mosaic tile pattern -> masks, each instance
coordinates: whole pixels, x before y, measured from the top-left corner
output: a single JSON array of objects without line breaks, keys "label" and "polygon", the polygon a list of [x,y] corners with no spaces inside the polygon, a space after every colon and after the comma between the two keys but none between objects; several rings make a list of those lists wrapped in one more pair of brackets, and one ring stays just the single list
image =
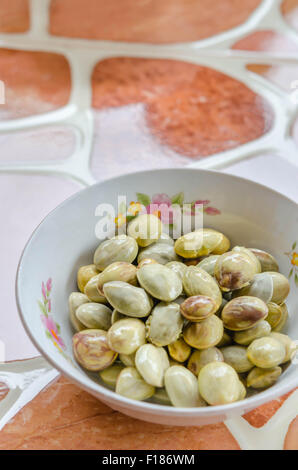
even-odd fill
[{"label": "mosaic tile pattern", "polygon": [[0,0],[0,9],[1,13],[0,18],[0,32],[9,33],[19,33],[26,32],[30,28],[29,9],[29,0]]},{"label": "mosaic tile pattern", "polygon": [[66,59],[62,55],[50,53],[33,51],[25,51],[1,48],[0,51],[0,75],[1,79],[5,84],[6,104],[0,107],[0,119],[13,119],[50,111],[67,104],[70,94],[70,69]]},{"label": "mosaic tile pattern", "polygon": [[[144,151],[142,143],[152,142],[148,147],[164,147],[155,155],[160,161],[165,153],[165,164],[188,163],[187,159],[180,157],[199,158],[232,148],[260,137],[270,129],[273,117],[271,109],[267,103],[240,82],[209,68],[202,67],[184,62],[165,60],[129,58],[110,58],[97,64],[92,74],[93,94],[93,107],[106,112],[97,113],[95,125],[96,141],[93,156],[94,161],[97,155],[100,160],[95,166],[106,165],[105,150],[106,141],[110,142],[107,152],[111,166],[118,164],[119,152],[113,145],[112,133],[117,139],[114,145],[127,149],[127,154],[137,156],[140,151]],[[147,160],[151,159],[149,153],[145,151]],[[127,169],[133,171],[133,166]]]},{"label": "mosaic tile pattern", "polygon": [[[111,409],[85,392],[61,378],[53,385],[45,390],[24,408],[20,412],[1,432],[0,449],[56,449],[82,449],[86,450],[95,449],[173,449],[173,432],[175,436],[175,449],[240,449],[236,441],[224,425],[220,424],[198,427],[175,427],[152,424],[133,419]],[[26,433],[24,433],[24,423],[26,427]]]}]

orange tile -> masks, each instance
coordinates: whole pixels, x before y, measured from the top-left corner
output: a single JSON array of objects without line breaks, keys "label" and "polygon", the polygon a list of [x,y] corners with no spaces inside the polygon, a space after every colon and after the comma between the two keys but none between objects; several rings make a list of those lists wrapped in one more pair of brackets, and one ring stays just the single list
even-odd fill
[{"label": "orange tile", "polygon": [[6,49],[0,49],[0,76],[5,86],[6,105],[1,106],[1,118],[20,117],[51,110],[58,108],[66,104],[69,98],[71,85],[70,70],[68,62],[62,55],[53,53],[23,51]]},{"label": "orange tile", "polygon": [[261,406],[251,411],[243,416],[253,427],[259,428],[266,424],[269,419],[273,416],[292,392],[291,392],[276,400],[272,401]]},{"label": "orange tile", "polygon": [[260,4],[260,0],[243,0],[239,2],[232,0],[162,0],[149,0],[145,1],[125,0],[87,0],[52,0],[50,14],[50,33],[61,36],[134,42],[164,43],[193,41],[211,36],[234,27],[244,22],[256,7]]},{"label": "orange tile", "polygon": [[282,2],[281,9],[282,13],[285,15],[286,15],[292,12],[298,8],[298,0],[285,0]]},{"label": "orange tile", "polygon": [[29,4],[28,0],[0,0],[0,32],[9,33],[19,33],[24,32],[28,30],[30,26],[29,9]]},{"label": "orange tile", "polygon": [[188,449],[193,450],[200,449],[239,449],[238,445],[226,427],[222,424],[198,427],[175,427],[152,424],[133,419],[111,409],[87,393],[72,385],[66,379],[62,378],[44,390],[30,403],[19,412],[4,428],[1,432],[0,449],[111,449]]},{"label": "orange tile", "polygon": [[152,134],[160,143],[181,154],[193,158],[199,158],[228,149],[258,138],[269,129],[272,120],[271,111],[258,96],[240,82],[212,69],[178,61],[151,59],[121,58],[111,58],[98,63],[95,68],[92,79],[93,93],[93,106],[98,109],[121,106],[140,102],[145,104],[145,121]]}]

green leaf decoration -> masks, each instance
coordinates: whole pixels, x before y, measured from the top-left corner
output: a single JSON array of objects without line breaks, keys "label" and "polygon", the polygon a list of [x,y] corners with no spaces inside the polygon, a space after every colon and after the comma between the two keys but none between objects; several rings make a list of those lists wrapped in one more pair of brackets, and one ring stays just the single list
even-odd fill
[{"label": "green leaf decoration", "polygon": [[290,271],[288,278],[289,277],[290,279],[293,273],[293,267]]},{"label": "green leaf decoration", "polygon": [[42,302],[38,300],[38,304],[40,308],[40,309],[45,316],[48,316],[46,307],[45,306]]},{"label": "green leaf decoration", "polygon": [[151,200],[149,196],[143,193],[136,193],[138,202],[145,206],[148,206],[150,204]]},{"label": "green leaf decoration", "polygon": [[61,328],[59,324],[55,322],[57,329],[57,330],[60,335],[61,329]]},{"label": "green leaf decoration", "polygon": [[45,333],[47,337],[48,338],[52,340],[53,339],[52,336],[48,330],[45,330]]},{"label": "green leaf decoration", "polygon": [[295,283],[298,288],[298,276],[296,272],[295,277]]},{"label": "green leaf decoration", "polygon": [[171,200],[172,204],[175,204],[182,205],[184,201],[184,194],[185,193],[181,192],[177,194],[172,197]]},{"label": "green leaf decoration", "polygon": [[132,215],[127,215],[126,218],[126,222],[130,222],[132,220],[137,216],[135,215],[136,216]]},{"label": "green leaf decoration", "polygon": [[297,241],[295,242],[294,242],[292,246],[292,250],[296,250],[295,249],[297,245]]}]

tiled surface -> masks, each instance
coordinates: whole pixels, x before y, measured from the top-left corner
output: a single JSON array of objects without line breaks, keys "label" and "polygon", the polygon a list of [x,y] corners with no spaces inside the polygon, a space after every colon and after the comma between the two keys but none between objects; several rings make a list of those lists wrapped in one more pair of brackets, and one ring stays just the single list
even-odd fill
[{"label": "tiled surface", "polygon": [[284,52],[297,52],[298,46],[293,40],[285,35],[268,30],[264,31],[257,31],[249,35],[238,41],[233,45],[233,49],[249,51],[261,51],[281,53]]},{"label": "tiled surface", "polygon": [[92,161],[93,173],[97,179],[102,179],[103,168],[107,168],[105,175],[112,176],[125,167],[126,172],[133,171],[138,167],[179,165],[189,163],[191,159],[197,159],[217,152],[236,147],[241,144],[255,139],[267,132],[272,123],[272,113],[268,104],[241,83],[211,69],[179,61],[129,58],[113,58],[97,63],[92,76],[93,94],[93,107],[97,109],[95,123],[95,138]]},{"label": "tiled surface", "polygon": [[[0,450],[14,449],[18,450],[49,449],[55,450],[72,449],[94,450],[103,449],[145,449],[152,450],[156,449],[225,450],[239,450],[239,445],[223,423],[197,427],[183,427],[167,426],[147,423],[125,416],[118,412],[111,409],[85,392],[73,385],[66,379],[60,378],[52,385],[44,390],[26,406],[6,425],[1,433]],[[288,396],[284,397],[262,406],[244,416],[253,427],[260,428],[269,420],[285,401]],[[297,428],[297,419],[291,425],[284,444],[285,449],[298,449]]]},{"label": "tiled surface", "polygon": [[17,139],[15,133],[4,133],[0,134],[0,145],[1,149],[0,158],[0,162],[16,162],[20,161],[24,162],[41,161],[45,162],[53,160],[61,160],[67,158],[73,153],[75,146],[75,137],[73,131],[69,128],[62,126],[50,126],[34,130],[30,130],[17,133]]},{"label": "tiled surface", "polygon": [[[112,410],[85,392],[70,384],[67,380],[62,378],[57,382],[38,396],[17,415],[1,432],[0,450],[9,449],[51,449],[55,450],[68,449],[173,449],[206,449],[239,449],[237,443],[223,424],[199,427],[175,427],[152,424],[139,421]],[[24,434],[24,425],[27,429]]]},{"label": "tiled surface", "polygon": [[282,3],[282,11],[286,20],[294,29],[298,30],[298,4],[297,0],[284,0]]},{"label": "tiled surface", "polygon": [[229,167],[222,171],[246,178],[252,179],[257,182],[263,184],[284,194],[297,202],[298,201],[297,169],[292,165],[277,155],[264,155],[242,161]]},{"label": "tiled surface", "polygon": [[88,0],[88,9],[85,0],[51,0],[51,13],[50,30],[52,34],[69,37],[93,39],[99,39],[134,42],[163,43],[194,41],[225,31],[242,23],[260,3],[260,0],[247,0],[240,2],[233,0],[190,0],[182,2],[181,0],[149,0],[145,1],[125,0]]},{"label": "tiled surface", "polygon": [[48,176],[12,174],[0,173],[1,219],[6,222],[1,225],[0,239],[1,277],[1,301],[2,305],[0,317],[0,339],[6,343],[6,360],[20,359],[34,356],[38,354],[25,332],[18,316],[15,300],[14,288],[17,265],[24,246],[32,232],[45,216],[62,201],[80,189],[79,185],[67,179]]},{"label": "tiled surface", "polygon": [[[237,2],[232,0],[160,1],[133,2],[134,8],[129,8],[132,0],[106,1],[85,0],[32,0],[31,33],[24,37],[13,34],[28,30],[29,18],[26,1],[0,0],[0,33],[2,41],[0,51],[0,79],[6,84],[6,105],[0,105],[0,200],[6,202],[1,207],[1,219],[6,221],[0,234],[4,265],[0,279],[3,308],[0,314],[0,334],[7,343],[7,359],[32,357],[36,352],[23,330],[17,317],[13,289],[16,265],[22,248],[29,235],[45,214],[65,198],[80,188],[72,179],[39,174],[58,171],[88,183],[128,171],[146,168],[183,165],[208,161],[202,157],[255,139],[269,129],[272,121],[258,94],[267,90],[265,83],[260,87],[251,74],[249,84],[258,90],[256,94],[236,80],[209,69],[223,67],[225,72],[247,79],[236,62],[221,61],[221,54],[206,59],[206,49],[201,56],[195,52],[200,43],[164,49],[155,45],[202,39],[227,30],[242,23],[261,2],[256,0]],[[1,431],[0,445],[1,449],[68,449],[75,448],[106,449],[167,449],[236,449],[240,446],[224,424],[191,428],[176,428],[152,425],[126,417],[112,410],[61,378],[30,401]],[[291,78],[296,79],[298,38],[272,17],[266,9],[264,28],[261,15],[253,17],[262,23],[256,32],[253,26],[223,40],[232,47],[240,62],[290,93]],[[289,164],[287,152],[269,152],[225,166],[224,170],[268,185],[298,201],[296,155],[295,149]],[[284,397],[252,411],[245,418],[251,425],[260,429],[286,401]],[[286,21],[297,29],[298,1],[286,0],[283,5]],[[289,428],[283,447],[291,449],[298,448],[298,423],[296,418]],[[72,48],[70,37],[92,39],[126,40],[128,45],[77,41]],[[50,112],[67,105],[70,97],[71,103],[67,113],[59,115],[61,127],[54,127]],[[15,119],[33,115],[33,120],[16,121],[16,133],[3,130],[9,119],[13,130]],[[74,154],[73,134],[66,129],[69,124],[80,129]],[[284,96],[280,102],[277,117],[285,109],[292,111]],[[183,62],[183,50],[194,63],[200,57],[203,64],[199,66]],[[292,60],[278,62],[270,54],[285,54]],[[47,5],[50,5],[49,30],[57,36],[47,36]],[[272,8],[282,2],[265,0],[261,4]],[[0,379],[0,399],[6,395],[7,389]],[[152,49],[132,42],[155,43]],[[249,64],[243,59],[242,53],[252,54]],[[44,127],[35,128],[40,122],[34,118],[39,113]],[[298,127],[297,122],[292,131],[297,143]],[[212,43],[215,50],[220,41],[215,38]],[[257,53],[265,53],[266,61],[262,61]],[[92,155],[90,151],[90,139],[94,139]],[[245,153],[240,145],[238,153],[246,157]],[[276,148],[282,142],[273,138]],[[64,158],[71,154],[71,165]],[[288,139],[283,139],[281,148],[288,143]],[[276,91],[269,97],[275,102]],[[270,29],[280,27],[278,34]],[[167,54],[176,61],[167,61]],[[92,104],[92,118],[88,113]],[[275,127],[273,137],[280,129]]]},{"label": "tiled surface", "polygon": [[0,18],[0,32],[11,33],[17,33],[24,32],[28,30],[30,26],[29,11],[29,0],[0,0],[0,9],[1,13]]},{"label": "tiled surface", "polygon": [[6,104],[0,106],[0,119],[8,119],[24,117],[30,115],[54,110],[64,105],[68,102],[70,91],[70,70],[66,59],[60,54],[32,51],[24,51],[8,49],[0,49],[0,75],[1,79],[5,84],[6,100]]}]

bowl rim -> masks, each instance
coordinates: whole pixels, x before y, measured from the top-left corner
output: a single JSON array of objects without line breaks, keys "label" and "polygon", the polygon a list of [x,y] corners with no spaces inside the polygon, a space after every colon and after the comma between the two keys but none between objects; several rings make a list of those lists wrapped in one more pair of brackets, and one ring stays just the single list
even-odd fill
[{"label": "bowl rim", "polygon": [[121,405],[127,409],[133,408],[136,411],[145,412],[144,418],[148,412],[154,415],[159,415],[183,418],[200,417],[204,418],[219,415],[223,416],[231,412],[235,415],[240,415],[263,404],[279,397],[294,389],[298,386],[298,378],[289,379],[284,383],[278,383],[252,396],[230,404],[201,407],[187,408],[177,407],[144,401],[137,401],[123,396],[93,380],[84,373],[83,369],[78,369],[82,374],[66,372],[62,366],[43,349],[42,343],[38,341],[31,332],[21,306],[21,293],[20,280],[23,272],[22,267],[23,260],[42,224],[49,218],[54,217],[56,212],[75,199],[81,197],[82,193],[87,192],[101,185],[122,179],[132,176],[137,176],[141,174],[174,172],[178,173],[183,172],[192,172],[215,175],[228,180],[242,181],[253,186],[257,187],[283,199],[287,202],[293,204],[298,208],[298,203],[280,192],[260,183],[241,177],[219,171],[188,167],[181,168],[169,167],[170,168],[142,170],[128,173],[103,180],[80,190],[63,201],[53,209],[44,217],[31,234],[22,251],[17,268],[15,284],[15,291],[17,310],[23,326],[27,334],[34,345],[41,354],[50,364],[73,383],[77,384],[80,388],[99,398],[99,396],[113,403],[117,406]]}]

